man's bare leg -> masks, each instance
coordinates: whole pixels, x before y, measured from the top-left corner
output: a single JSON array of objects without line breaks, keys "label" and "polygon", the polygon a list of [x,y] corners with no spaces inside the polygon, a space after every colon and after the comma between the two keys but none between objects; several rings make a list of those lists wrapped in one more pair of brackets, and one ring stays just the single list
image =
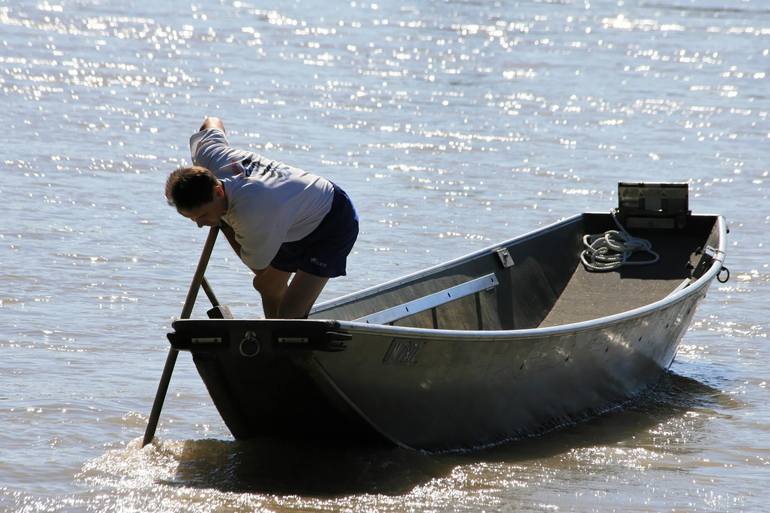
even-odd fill
[{"label": "man's bare leg", "polygon": [[253,280],[253,286],[261,295],[264,313],[266,318],[279,318],[279,310],[287,290],[290,273],[269,266],[261,271],[257,272]]},{"label": "man's bare leg", "polygon": [[278,312],[281,318],[306,318],[310,310],[323,289],[329,278],[316,276],[300,270],[296,273],[285,291]]},{"label": "man's bare leg", "polygon": [[254,288],[261,294],[265,318],[305,318],[328,281],[328,278],[316,276],[299,270],[288,284],[290,273],[270,267],[258,272],[253,281]]}]

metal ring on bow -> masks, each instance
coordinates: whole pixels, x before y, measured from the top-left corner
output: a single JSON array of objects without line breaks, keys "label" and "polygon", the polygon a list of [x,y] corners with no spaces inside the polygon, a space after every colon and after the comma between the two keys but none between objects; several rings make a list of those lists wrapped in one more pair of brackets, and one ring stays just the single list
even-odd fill
[{"label": "metal ring on bow", "polygon": [[[730,272],[728,268],[723,266],[722,266],[717,276],[717,280],[721,283],[725,283],[729,280],[730,276]],[[722,276],[723,272],[723,271],[726,272],[726,275],[723,280]]]}]

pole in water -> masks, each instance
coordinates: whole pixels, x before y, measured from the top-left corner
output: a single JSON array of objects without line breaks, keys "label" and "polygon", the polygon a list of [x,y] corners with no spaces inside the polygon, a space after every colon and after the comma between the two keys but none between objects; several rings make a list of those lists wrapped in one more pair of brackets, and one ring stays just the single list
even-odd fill
[{"label": "pole in water", "polygon": [[[141,447],[148,445],[154,437],[160,415],[178,354],[178,350],[170,348],[158,387],[148,423]],[[210,230],[207,238],[180,316],[182,320],[190,317],[199,290],[204,279],[204,274],[218,234],[219,228],[215,225]]]}]

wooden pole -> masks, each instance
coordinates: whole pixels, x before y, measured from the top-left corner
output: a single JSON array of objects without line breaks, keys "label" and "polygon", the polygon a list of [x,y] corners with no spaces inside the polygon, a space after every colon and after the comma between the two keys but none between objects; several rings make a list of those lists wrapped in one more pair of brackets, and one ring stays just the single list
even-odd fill
[{"label": "wooden pole", "polygon": [[220,306],[219,302],[215,295],[206,278],[204,277],[201,284],[204,291],[206,295],[210,301],[213,307]]},{"label": "wooden pole", "polygon": [[[179,351],[171,347],[169,351],[158,387],[143,441],[142,448],[150,443],[154,437],[158,422],[177,357]],[[184,304],[180,318],[185,319],[190,318],[201,284],[205,280],[204,275],[210,257],[219,231],[219,227],[215,226],[210,229]]]}]

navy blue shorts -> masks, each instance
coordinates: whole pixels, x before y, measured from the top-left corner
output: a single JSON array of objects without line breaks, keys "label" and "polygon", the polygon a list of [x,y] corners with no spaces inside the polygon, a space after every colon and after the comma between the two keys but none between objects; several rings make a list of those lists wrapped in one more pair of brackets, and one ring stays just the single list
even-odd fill
[{"label": "navy blue shorts", "polygon": [[297,241],[283,243],[271,263],[272,267],[287,272],[295,272],[299,270],[318,276],[331,278],[346,275],[346,260],[357,238],[359,230],[358,216],[350,199],[342,189],[333,184],[334,190],[333,202],[330,210],[315,230],[305,237]]}]

